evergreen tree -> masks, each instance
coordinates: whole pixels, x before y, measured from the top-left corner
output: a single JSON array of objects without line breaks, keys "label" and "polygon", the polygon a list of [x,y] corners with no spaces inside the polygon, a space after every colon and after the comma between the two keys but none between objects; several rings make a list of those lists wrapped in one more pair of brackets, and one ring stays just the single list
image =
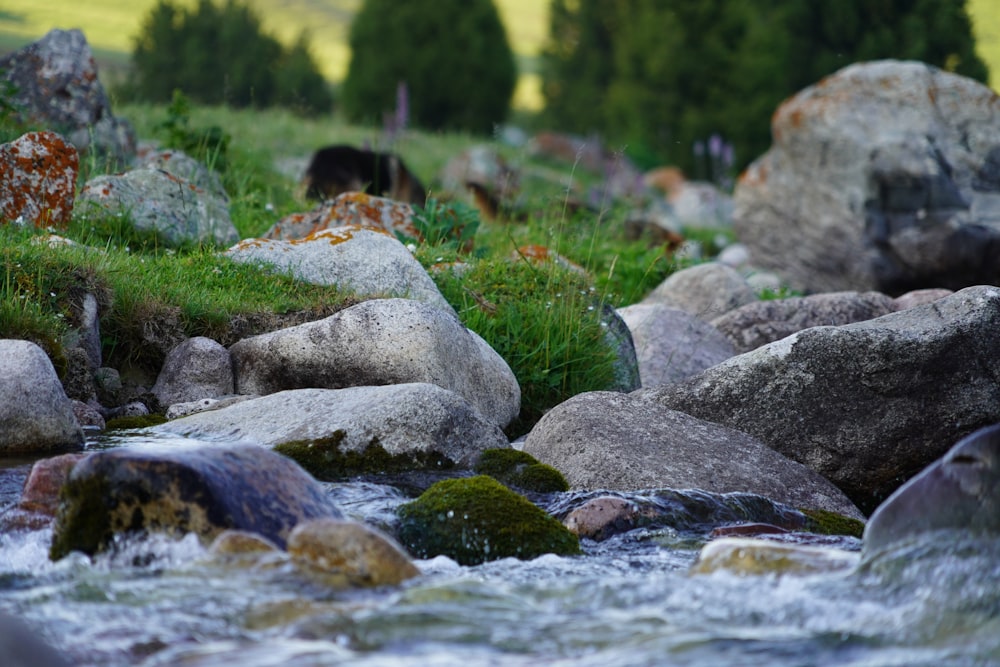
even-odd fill
[{"label": "evergreen tree", "polygon": [[228,104],[238,107],[289,104],[311,111],[328,111],[333,104],[329,89],[309,53],[305,35],[301,36],[298,43],[286,51],[276,39],[263,33],[260,20],[250,8],[238,0],[226,0],[225,4],[217,5],[211,0],[200,0],[193,9],[176,8],[170,0],[159,0],[146,19],[136,40],[132,56],[133,70],[126,91],[127,96],[154,102],[169,102],[177,89],[195,101],[205,104]]},{"label": "evergreen tree", "polygon": [[344,111],[355,121],[380,120],[384,114],[393,110],[399,83],[405,84],[409,97],[411,122],[429,129],[458,129],[487,134],[506,117],[516,81],[516,67],[506,35],[492,0],[432,0],[401,2],[397,0],[366,0],[352,23],[350,35],[352,58],[341,92]]}]

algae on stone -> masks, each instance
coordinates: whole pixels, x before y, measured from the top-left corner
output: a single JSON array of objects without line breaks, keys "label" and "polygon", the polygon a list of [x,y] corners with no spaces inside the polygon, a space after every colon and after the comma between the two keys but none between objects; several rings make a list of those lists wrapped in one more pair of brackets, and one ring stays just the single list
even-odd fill
[{"label": "algae on stone", "polygon": [[327,437],[310,440],[300,440],[277,444],[273,450],[292,459],[317,479],[327,481],[336,481],[355,475],[397,473],[420,469],[445,470],[453,468],[455,464],[452,460],[436,451],[399,454],[389,454],[376,437],[361,451],[346,451],[341,447],[346,434],[341,428]]},{"label": "algae on stone", "polygon": [[550,465],[544,464],[528,453],[514,449],[497,449],[484,450],[474,468],[475,472],[492,477],[505,485],[528,491],[541,493],[562,492],[569,490],[569,485],[562,473]]},{"label": "algae on stone", "polygon": [[863,534],[865,522],[830,511],[818,509],[801,509],[800,511],[808,518],[808,530],[821,534],[834,535],[843,535],[861,538]]},{"label": "algae on stone", "polygon": [[433,485],[414,501],[401,506],[398,511],[400,521],[398,536],[403,545],[418,558],[429,558],[439,555],[445,555],[464,565],[472,565],[507,557],[530,559],[547,553],[573,555],[581,553],[578,539],[560,523],[524,497],[512,491],[489,476],[480,475],[475,477],[444,480]]}]

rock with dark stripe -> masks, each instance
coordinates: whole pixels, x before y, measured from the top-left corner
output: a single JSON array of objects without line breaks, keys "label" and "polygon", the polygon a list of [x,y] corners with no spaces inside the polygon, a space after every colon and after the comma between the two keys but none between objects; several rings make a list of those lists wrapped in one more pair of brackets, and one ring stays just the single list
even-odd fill
[{"label": "rock with dark stripe", "polygon": [[78,462],[61,491],[61,501],[52,539],[51,556],[54,561],[75,550],[91,554],[107,549],[115,535],[146,532],[197,533],[206,543],[228,528],[256,533],[284,548],[289,533],[301,520],[342,516],[318,482],[289,459],[257,445],[193,445],[187,440],[167,446],[99,451]]}]

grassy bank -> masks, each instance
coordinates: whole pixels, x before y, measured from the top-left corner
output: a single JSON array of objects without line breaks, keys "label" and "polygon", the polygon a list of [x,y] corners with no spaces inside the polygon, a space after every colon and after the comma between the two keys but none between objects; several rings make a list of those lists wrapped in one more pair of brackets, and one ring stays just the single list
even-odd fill
[{"label": "grassy bank", "polygon": [[[480,220],[473,210],[456,201],[442,207],[476,219],[475,247],[472,253],[460,253],[457,244],[445,241],[417,248],[416,256],[428,267],[461,260],[469,269],[460,276],[447,271],[431,271],[440,288],[466,324],[482,336],[509,362],[523,389],[522,417],[510,428],[510,436],[525,432],[548,408],[582,391],[605,389],[613,385],[615,357],[605,338],[601,309],[636,302],[677,267],[664,249],[624,237],[624,210],[611,205],[571,215],[565,203],[574,185],[598,180],[575,166],[536,161],[521,148],[491,143],[525,174],[522,207],[529,214],[523,223],[499,223]],[[117,219],[75,219],[61,234],[80,245],[42,244],[45,231],[8,225],[0,226],[0,337],[26,338],[41,343],[60,370],[66,370],[65,352],[76,340],[75,321],[83,293],[98,296],[105,366],[136,369],[153,378],[168,349],[187,336],[206,335],[228,345],[241,337],[324,316],[357,301],[354,296],[330,287],[313,286],[228,261],[210,246],[168,250],[154,237],[143,237]],[[178,125],[191,137],[222,130],[228,138],[221,177],[231,198],[231,214],[242,238],[258,236],[283,215],[312,208],[296,196],[298,175],[313,149],[332,142],[384,145],[378,129],[343,124],[336,119],[306,120],[281,111],[238,111],[222,108],[192,108],[181,115],[159,106],[132,106],[116,110],[135,124],[140,139],[163,142],[177,136]],[[483,139],[464,135],[410,132],[392,146],[435,192],[438,174],[448,160]],[[543,244],[586,270],[586,275],[548,263],[537,263],[517,253],[518,246]],[[102,165],[84,160],[81,181],[102,171]]]}]

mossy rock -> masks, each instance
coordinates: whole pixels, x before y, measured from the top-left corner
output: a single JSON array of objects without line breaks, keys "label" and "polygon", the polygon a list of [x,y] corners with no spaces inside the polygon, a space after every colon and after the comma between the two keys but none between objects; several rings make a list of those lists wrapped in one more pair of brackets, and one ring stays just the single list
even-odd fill
[{"label": "mossy rock", "polygon": [[488,449],[483,452],[474,468],[476,473],[490,476],[508,486],[523,490],[541,493],[564,492],[569,490],[569,484],[561,472],[551,466],[541,463],[533,456],[525,452],[514,449]]},{"label": "mossy rock", "polygon": [[131,416],[125,416],[113,418],[107,421],[105,429],[107,431],[125,430],[147,428],[162,424],[168,421],[164,415],[152,413],[154,414]]},{"label": "mossy rock", "polygon": [[451,470],[456,464],[448,457],[438,452],[415,452],[403,454],[389,454],[376,437],[361,451],[344,450],[342,444],[347,434],[339,428],[326,438],[292,441],[275,445],[272,450],[292,459],[317,479],[328,481],[336,481],[358,475],[374,475],[402,473],[414,470]]},{"label": "mossy rock", "polygon": [[828,510],[812,509],[802,509],[801,511],[808,519],[808,530],[816,533],[830,535],[844,535],[862,538],[865,525],[863,521],[845,516]]},{"label": "mossy rock", "polygon": [[434,484],[416,500],[401,506],[398,511],[401,522],[398,531],[398,537],[405,547],[418,558],[429,558],[439,555],[445,555],[464,565],[472,565],[507,557],[529,559],[548,553],[571,555],[581,554],[578,538],[557,521],[527,499],[488,476],[480,475],[475,477],[446,480]]}]

